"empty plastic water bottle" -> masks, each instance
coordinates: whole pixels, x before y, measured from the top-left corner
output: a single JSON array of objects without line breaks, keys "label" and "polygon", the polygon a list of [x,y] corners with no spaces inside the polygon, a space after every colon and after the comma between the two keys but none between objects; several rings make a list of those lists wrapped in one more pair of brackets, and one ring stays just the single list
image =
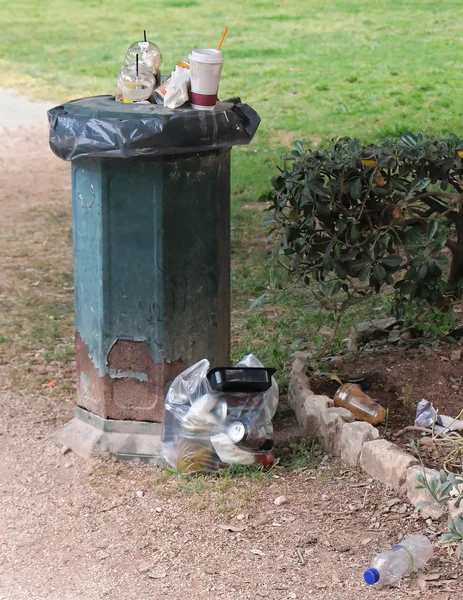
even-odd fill
[{"label": "empty plastic water bottle", "polygon": [[417,570],[423,567],[433,556],[433,550],[431,542],[426,536],[417,534],[407,537],[399,544],[390,550],[376,555],[373,559],[371,564],[371,568],[364,573],[364,578],[367,584],[371,585],[384,586],[390,585],[398,581],[409,572]]}]

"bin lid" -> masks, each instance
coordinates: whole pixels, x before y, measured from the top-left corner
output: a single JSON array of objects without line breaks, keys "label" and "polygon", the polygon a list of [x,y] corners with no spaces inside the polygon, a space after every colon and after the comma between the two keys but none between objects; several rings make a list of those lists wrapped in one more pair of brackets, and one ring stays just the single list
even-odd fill
[{"label": "bin lid", "polygon": [[82,157],[103,158],[130,158],[169,155],[211,150],[247,144],[251,141],[260,123],[260,117],[252,108],[237,98],[218,103],[214,110],[194,110],[189,103],[177,109],[170,109],[156,104],[127,104],[115,101],[114,96],[107,95],[84,98],[66,103],[48,111],[50,130],[50,147],[56,155],[66,161]]}]

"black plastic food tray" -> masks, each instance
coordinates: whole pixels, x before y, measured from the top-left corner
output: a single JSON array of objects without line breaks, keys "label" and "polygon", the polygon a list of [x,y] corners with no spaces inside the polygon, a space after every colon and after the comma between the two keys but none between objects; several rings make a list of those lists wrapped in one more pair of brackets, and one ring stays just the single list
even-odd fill
[{"label": "black plastic food tray", "polygon": [[240,392],[247,393],[268,391],[272,384],[271,378],[277,369],[271,368],[243,367],[219,367],[213,369],[208,372],[207,377],[213,390],[223,392]]}]

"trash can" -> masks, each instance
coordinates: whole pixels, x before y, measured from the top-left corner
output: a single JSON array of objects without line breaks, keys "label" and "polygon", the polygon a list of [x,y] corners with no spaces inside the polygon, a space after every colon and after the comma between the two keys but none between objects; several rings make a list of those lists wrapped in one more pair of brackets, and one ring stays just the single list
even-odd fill
[{"label": "trash can", "polygon": [[77,384],[77,405],[75,418],[57,433],[56,440],[85,457],[108,452],[121,459],[158,461],[164,398],[169,384],[181,371],[203,358],[208,358],[213,366],[228,365],[230,346],[230,152],[232,146],[250,143],[260,122],[257,113],[238,98],[218,103],[215,111],[197,111],[188,106],[173,110],[153,104],[126,104],[115,102],[113,96],[98,96],[70,102],[49,111],[50,145],[57,157],[72,161],[72,182]]}]

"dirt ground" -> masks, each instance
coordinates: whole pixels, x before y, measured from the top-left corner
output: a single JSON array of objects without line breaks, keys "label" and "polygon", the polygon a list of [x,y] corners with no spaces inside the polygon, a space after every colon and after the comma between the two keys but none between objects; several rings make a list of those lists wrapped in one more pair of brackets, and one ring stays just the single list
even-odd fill
[{"label": "dirt ground", "polygon": [[[423,522],[404,501],[359,473],[326,461],[314,469],[306,450],[299,452],[299,469],[279,468],[264,478],[198,477],[183,479],[153,466],[117,463],[103,459],[84,460],[71,453],[65,453],[51,441],[54,431],[73,416],[72,366],[55,357],[46,361],[40,347],[39,318],[23,311],[33,290],[45,301],[67,299],[72,292],[68,282],[71,268],[69,167],[50,153],[42,110],[0,94],[0,131],[2,142],[0,150],[0,298],[4,312],[2,322],[9,350],[0,348],[0,600],[148,600],[285,599],[350,600],[354,597],[379,599],[419,597],[425,600],[459,598],[463,564],[436,542],[446,523]],[[424,572],[406,579],[394,590],[372,590],[363,583],[362,574],[374,553],[391,546],[411,531],[425,532],[435,543],[435,558]],[[55,343],[65,348],[70,342],[70,330],[65,327]],[[287,502],[278,507],[273,501],[284,494]],[[288,444],[288,436],[280,436],[280,446]],[[33,110],[37,118],[32,123],[29,118]]]},{"label": "dirt ground", "polygon": [[[407,426],[414,424],[417,404],[422,398],[431,401],[440,414],[457,418],[463,408],[463,369],[461,344],[441,342],[434,345],[411,346],[406,349],[389,345],[369,352],[363,352],[353,357],[348,356],[335,362],[330,369],[340,377],[341,381],[345,381],[349,375],[358,374],[363,376],[368,395],[380,402],[389,412],[387,425],[379,425],[379,431],[390,438]],[[340,384],[326,377],[318,378],[311,379],[312,388],[318,393],[325,393],[333,397]],[[427,466],[438,469],[442,467],[443,456],[434,447],[430,453],[429,448],[422,454]],[[420,432],[408,432],[393,441],[405,447],[413,440],[420,440],[421,436]]]}]

